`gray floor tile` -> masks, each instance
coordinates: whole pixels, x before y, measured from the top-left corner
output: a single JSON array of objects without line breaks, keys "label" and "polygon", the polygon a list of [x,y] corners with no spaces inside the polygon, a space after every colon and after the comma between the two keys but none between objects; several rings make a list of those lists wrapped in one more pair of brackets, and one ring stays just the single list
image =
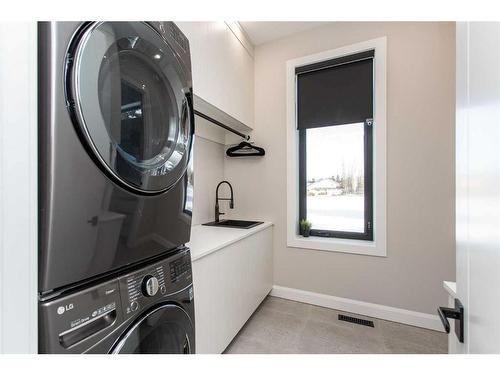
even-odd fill
[{"label": "gray floor tile", "polygon": [[268,296],[265,300],[260,306],[261,309],[266,310],[271,310],[284,313],[295,315],[298,317],[305,319],[308,317],[311,311],[315,306],[303,303],[296,303],[296,302],[280,298],[272,297]]},{"label": "gray floor tile", "polygon": [[238,340],[234,340],[231,344],[226,350],[225,353],[230,354],[274,354],[267,342],[253,338],[245,336],[245,335],[238,336]]},{"label": "gray floor tile", "polygon": [[260,308],[245,325],[240,332],[242,336],[269,343],[272,347],[276,347],[273,352],[283,351],[287,351],[287,348],[295,347],[298,341],[299,335],[303,328],[306,322],[306,317],[299,315],[286,313],[279,311],[264,308]]},{"label": "gray floor tile", "polygon": [[[447,353],[447,336],[443,333],[433,331],[358,315],[268,296],[224,352],[230,354],[251,354],[308,353],[312,354],[331,353],[343,354],[348,353],[413,353],[417,354],[442,353]],[[337,320],[339,313],[374,321],[374,328]]]},{"label": "gray floor tile", "polygon": [[390,338],[384,340],[385,345],[389,353],[396,354],[447,354],[447,349],[443,351],[439,348],[428,346],[422,344],[399,339],[395,338]]},{"label": "gray floor tile", "polygon": [[415,346],[415,348],[424,347],[419,352],[424,351],[427,353],[447,353],[447,349],[448,339],[446,334],[434,331],[411,326],[387,321],[381,321],[380,323],[382,335],[383,336],[387,346],[396,352],[395,344],[403,346],[403,343],[407,343],[403,347],[410,347]]},{"label": "gray floor tile", "polygon": [[[346,327],[336,324],[323,323],[314,321],[308,321],[300,337],[298,348],[300,353],[321,354],[332,353],[385,353],[386,349],[383,340],[379,337],[372,335],[366,335],[364,336],[351,327]],[[363,327],[368,331],[371,327]]]}]

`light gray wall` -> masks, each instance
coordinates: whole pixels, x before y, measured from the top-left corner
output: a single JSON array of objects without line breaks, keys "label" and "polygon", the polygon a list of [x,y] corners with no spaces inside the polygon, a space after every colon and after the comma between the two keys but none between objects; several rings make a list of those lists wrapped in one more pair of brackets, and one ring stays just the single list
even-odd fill
[{"label": "light gray wall", "polygon": [[[233,183],[237,202],[233,216],[270,220],[274,223],[274,282],[278,285],[433,314],[437,306],[447,304],[446,295],[441,286],[443,280],[455,280],[454,229],[454,116],[455,92],[455,23],[334,23],[256,47],[255,52],[255,130],[251,138],[266,149],[265,158],[225,161],[225,175]],[[285,123],[286,119],[285,64],[287,60],[387,35],[387,198],[388,254],[386,258],[291,248],[286,247],[286,154]]]}]

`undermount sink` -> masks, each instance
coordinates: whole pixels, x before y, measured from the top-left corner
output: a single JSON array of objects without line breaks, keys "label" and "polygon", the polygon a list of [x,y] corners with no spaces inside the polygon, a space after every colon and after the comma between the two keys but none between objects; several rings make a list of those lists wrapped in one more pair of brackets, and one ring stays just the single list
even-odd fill
[{"label": "undermount sink", "polygon": [[259,221],[255,221],[235,220],[221,220],[217,222],[211,222],[203,224],[201,225],[210,226],[224,227],[233,228],[248,229],[256,226],[263,223],[263,222]]}]

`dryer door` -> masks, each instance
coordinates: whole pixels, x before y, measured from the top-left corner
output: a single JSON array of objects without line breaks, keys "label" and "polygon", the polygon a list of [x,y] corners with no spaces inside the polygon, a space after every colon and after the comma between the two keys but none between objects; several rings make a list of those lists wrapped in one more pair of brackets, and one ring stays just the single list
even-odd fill
[{"label": "dryer door", "polygon": [[191,320],[186,312],[177,305],[168,304],[155,308],[146,314],[132,325],[124,334],[114,347],[111,352],[119,354],[187,354],[194,353],[194,330]]},{"label": "dryer door", "polygon": [[190,66],[183,64],[174,48],[152,25],[142,22],[95,22],[88,24],[74,37],[67,56],[66,91],[68,106],[78,133],[91,156],[106,174],[121,186],[140,193],[152,194],[166,191],[182,177],[188,165],[192,134],[192,94]]}]

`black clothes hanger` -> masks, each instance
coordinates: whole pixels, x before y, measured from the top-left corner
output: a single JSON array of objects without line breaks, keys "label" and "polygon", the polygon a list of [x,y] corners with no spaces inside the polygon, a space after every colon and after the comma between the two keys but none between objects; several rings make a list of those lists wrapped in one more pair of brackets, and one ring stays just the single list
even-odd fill
[{"label": "black clothes hanger", "polygon": [[238,145],[228,148],[225,154],[230,157],[234,157],[255,156],[264,156],[266,151],[262,148],[257,146],[253,146],[250,142],[242,141]]}]

